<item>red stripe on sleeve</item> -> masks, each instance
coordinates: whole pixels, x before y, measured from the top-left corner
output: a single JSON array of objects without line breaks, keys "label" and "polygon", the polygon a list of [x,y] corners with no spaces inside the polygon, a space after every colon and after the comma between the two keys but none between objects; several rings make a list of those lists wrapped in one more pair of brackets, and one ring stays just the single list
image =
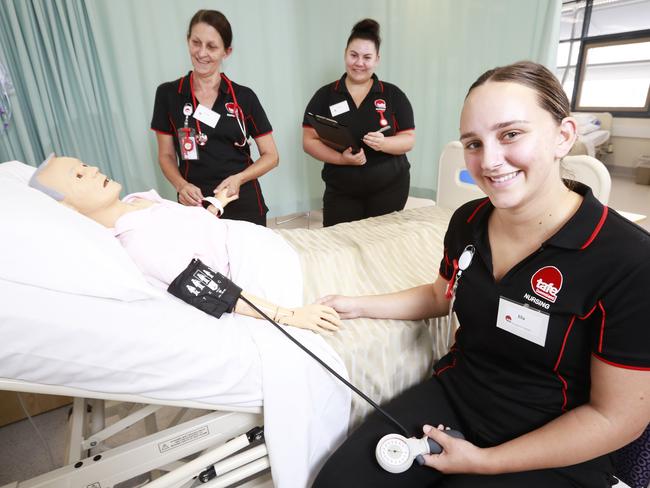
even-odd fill
[{"label": "red stripe on sleeve", "polygon": [[650,371],[650,367],[631,366],[622,364],[607,360],[595,353],[592,353],[592,356],[604,363],[617,367],[625,369],[641,371]]},{"label": "red stripe on sleeve", "polygon": [[602,349],[604,332],[606,315],[604,307],[601,300],[600,302],[599,300],[598,305],[601,310],[602,314],[601,325],[599,343],[598,348],[598,352],[602,354]]}]

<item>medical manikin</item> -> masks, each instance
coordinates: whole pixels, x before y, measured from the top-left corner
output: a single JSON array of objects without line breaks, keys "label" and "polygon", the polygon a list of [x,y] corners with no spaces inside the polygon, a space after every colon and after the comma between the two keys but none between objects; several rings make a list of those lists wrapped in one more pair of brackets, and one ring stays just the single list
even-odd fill
[{"label": "medical manikin", "polygon": [[[87,165],[77,159],[66,157],[50,157],[39,168],[29,184],[46,193],[67,206],[111,229],[138,266],[150,280],[166,288],[187,266],[192,258],[199,257],[227,277],[233,264],[229,260],[232,251],[228,247],[228,243],[233,241],[233,234],[245,234],[247,239],[263,242],[273,232],[252,224],[221,220],[207,212],[219,215],[225,206],[237,196],[228,197],[226,191],[221,192],[204,205],[207,211],[199,207],[183,207],[176,203],[163,199],[154,191],[131,195],[123,200],[119,199],[121,185],[100,173],[98,169]],[[340,324],[338,315],[331,307],[315,304],[292,308],[285,308],[243,291],[245,297],[277,322],[301,328],[327,333],[337,330]],[[241,299],[235,303],[234,312],[255,317],[260,315]],[[182,226],[189,221],[194,222],[193,230],[184,231]],[[147,209],[153,210],[148,214],[144,212],[135,213]]]},{"label": "medical manikin", "polygon": [[[260,397],[249,400],[263,403],[264,435],[269,456],[274,485],[281,488],[309,486],[324,457],[338,445],[347,432],[351,402],[350,392],[327,371],[292,344],[267,322],[253,319],[259,317],[253,306],[278,322],[293,327],[283,327],[282,331],[297,339],[343,376],[347,376],[342,360],[317,332],[329,335],[340,326],[338,314],[325,305],[302,305],[302,272],[298,255],[280,235],[273,231],[251,223],[218,218],[212,213],[219,213],[219,207],[229,203],[223,191],[212,207],[186,206],[161,198],[155,191],[135,194],[119,199],[121,185],[76,159],[64,157],[51,157],[38,168],[29,184],[109,229],[151,283],[164,289],[190,269],[192,261],[199,260],[210,268],[209,274],[198,273],[191,285],[197,292],[209,289],[210,278],[219,273],[244,290],[237,296],[233,312],[214,322],[216,327],[235,327],[241,330],[240,340],[253,342],[259,354],[260,374]],[[248,368],[249,360],[241,363]]]}]

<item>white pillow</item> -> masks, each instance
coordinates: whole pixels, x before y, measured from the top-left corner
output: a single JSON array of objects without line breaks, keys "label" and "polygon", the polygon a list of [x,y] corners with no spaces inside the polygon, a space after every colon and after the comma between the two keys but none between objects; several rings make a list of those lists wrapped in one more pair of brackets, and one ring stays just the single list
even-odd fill
[{"label": "white pillow", "polygon": [[0,164],[0,278],[11,281],[68,293],[130,301],[159,296],[160,292],[150,285],[119,243],[106,228],[57,202],[50,197],[25,185],[35,168],[15,161]]},{"label": "white pillow", "polygon": [[0,164],[0,178],[6,179],[10,179],[19,183],[23,183],[27,184],[36,168],[18,161],[11,161]]}]

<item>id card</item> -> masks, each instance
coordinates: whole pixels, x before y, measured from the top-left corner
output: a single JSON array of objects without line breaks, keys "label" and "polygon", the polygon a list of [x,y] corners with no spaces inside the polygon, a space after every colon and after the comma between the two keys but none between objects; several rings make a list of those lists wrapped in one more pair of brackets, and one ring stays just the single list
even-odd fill
[{"label": "id card", "polygon": [[548,325],[550,316],[546,313],[540,311],[517,303],[500,296],[496,326],[513,334],[524,339],[544,347],[547,334]]},{"label": "id card", "polygon": [[347,101],[345,99],[344,101],[334,104],[329,107],[330,109],[331,116],[334,117],[343,113],[347,113],[350,109]]},{"label": "id card", "polygon": [[191,128],[180,128],[177,132],[178,139],[181,158],[183,160],[198,160],[199,158],[195,136],[195,130]]},{"label": "id card", "polygon": [[199,121],[213,128],[217,125],[221,115],[204,106],[199,104],[194,112],[193,117]]}]

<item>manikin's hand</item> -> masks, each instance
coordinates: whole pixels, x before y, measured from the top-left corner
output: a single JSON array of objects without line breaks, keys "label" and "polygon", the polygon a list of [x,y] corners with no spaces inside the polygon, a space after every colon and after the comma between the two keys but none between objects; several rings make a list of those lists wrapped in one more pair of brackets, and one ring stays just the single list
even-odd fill
[{"label": "manikin's hand", "polygon": [[225,188],[216,193],[215,198],[220,204],[220,206],[216,206],[212,204],[207,207],[207,210],[212,213],[218,217],[220,217],[222,214],[226,205],[232,201],[238,199],[239,195],[227,196],[228,190],[229,189]]},{"label": "manikin's hand", "polygon": [[365,164],[367,160],[363,149],[360,149],[359,152],[352,154],[352,148],[348,147],[346,150],[341,153],[341,162],[345,165],[360,166]]},{"label": "manikin's hand", "polygon": [[196,206],[201,204],[203,197],[201,190],[196,186],[188,182],[181,186],[178,190],[179,199],[179,203],[188,206]]},{"label": "manikin's hand", "polygon": [[239,195],[239,192],[242,181],[241,177],[237,174],[229,176],[225,179],[215,188],[214,192],[215,196],[223,189],[227,189],[228,191],[227,195],[232,196]]},{"label": "manikin's hand", "polygon": [[382,151],[385,138],[383,133],[377,131],[375,132],[368,132],[363,138],[363,142],[371,148],[376,151]]},{"label": "manikin's hand", "polygon": [[276,321],[283,324],[311,330],[318,332],[332,333],[330,331],[337,331],[342,324],[336,311],[327,306],[318,304],[311,304],[299,308],[291,309],[280,309],[276,317]]},{"label": "manikin's hand", "polygon": [[339,295],[327,295],[317,300],[316,303],[332,307],[339,314],[341,319],[353,319],[361,316],[357,306],[356,305],[355,297],[351,297]]},{"label": "manikin's hand", "polygon": [[435,441],[442,447],[443,451],[439,454],[434,454],[424,455],[426,465],[446,474],[469,473],[480,473],[484,471],[480,466],[485,465],[484,450],[465,440],[456,438],[444,433],[445,427],[440,424],[437,429],[429,425],[425,425],[422,430],[426,435]]}]

